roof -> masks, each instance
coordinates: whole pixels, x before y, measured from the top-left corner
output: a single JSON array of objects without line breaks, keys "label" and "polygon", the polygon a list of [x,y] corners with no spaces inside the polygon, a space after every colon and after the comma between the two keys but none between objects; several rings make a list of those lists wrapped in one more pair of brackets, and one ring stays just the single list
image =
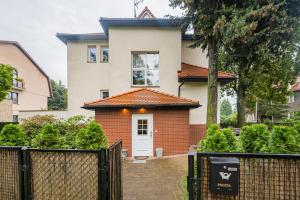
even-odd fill
[{"label": "roof", "polygon": [[150,11],[148,7],[146,6],[143,10],[137,17],[138,18],[146,18],[146,16],[149,16],[149,18],[155,18],[154,14]]},{"label": "roof", "polygon": [[[178,78],[180,82],[185,81],[207,81],[208,79],[208,77],[209,69],[204,67],[193,65],[185,63],[182,63],[182,67],[180,71],[178,71]],[[234,80],[236,79],[235,75],[230,73],[219,71],[218,72],[218,77],[219,81],[226,81]]]},{"label": "roof", "polygon": [[187,108],[195,108],[200,107],[199,101],[196,101],[184,98],[158,91],[147,88],[141,88],[124,93],[104,99],[86,103],[84,104],[83,108],[88,109],[111,108],[142,108],[140,107],[147,108],[172,108],[176,107]]},{"label": "roof", "polygon": [[0,40],[0,44],[8,44],[16,46],[32,63],[46,78],[47,80],[49,89],[50,97],[52,97],[53,93],[52,94],[52,89],[50,79],[48,76],[42,69],[34,60],[24,48],[16,41],[12,41]]},{"label": "roof", "polygon": [[103,33],[93,33],[77,34],[61,33],[57,33],[56,36],[58,38],[64,43],[67,44],[67,42],[72,41],[88,41],[103,40],[107,40],[107,36]]},{"label": "roof", "polygon": [[300,82],[297,82],[293,85],[292,85],[291,89],[293,92],[297,92],[300,91]]}]

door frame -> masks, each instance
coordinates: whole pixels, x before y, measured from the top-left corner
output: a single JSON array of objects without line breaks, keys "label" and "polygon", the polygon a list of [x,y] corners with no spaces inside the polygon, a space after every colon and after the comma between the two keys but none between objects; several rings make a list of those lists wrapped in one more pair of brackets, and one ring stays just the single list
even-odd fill
[{"label": "door frame", "polygon": [[[154,130],[154,125],[153,114],[132,114],[132,126],[131,130],[132,134],[132,157],[137,156],[139,155],[135,155],[135,145],[137,134],[137,127],[135,123],[136,123],[137,119],[145,117],[149,118],[150,122],[149,121],[148,127],[151,129],[148,131],[152,131],[151,136],[149,136],[150,144],[150,153],[144,156],[148,156],[152,157],[153,155],[153,150],[154,136],[153,132],[154,134],[153,128]],[[150,124],[152,121],[152,126],[150,126]]]}]

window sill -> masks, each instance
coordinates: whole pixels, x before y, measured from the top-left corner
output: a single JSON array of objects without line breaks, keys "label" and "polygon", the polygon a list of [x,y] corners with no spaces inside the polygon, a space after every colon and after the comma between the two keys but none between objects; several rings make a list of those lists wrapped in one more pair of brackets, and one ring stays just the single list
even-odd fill
[{"label": "window sill", "polygon": [[106,62],[100,61],[100,63],[107,64],[110,62]]},{"label": "window sill", "polygon": [[97,63],[97,61],[87,61],[87,63]]},{"label": "window sill", "polygon": [[131,88],[158,88],[161,86],[133,86],[132,84]]}]

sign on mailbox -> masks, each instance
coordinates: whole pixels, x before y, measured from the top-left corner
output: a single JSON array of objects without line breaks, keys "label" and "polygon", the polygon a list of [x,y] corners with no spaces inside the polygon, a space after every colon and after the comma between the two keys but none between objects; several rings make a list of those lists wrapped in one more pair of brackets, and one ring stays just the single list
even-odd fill
[{"label": "sign on mailbox", "polygon": [[237,158],[229,157],[210,157],[210,169],[211,167],[210,182],[211,192],[216,194],[237,195],[239,190],[240,166],[239,161]]}]

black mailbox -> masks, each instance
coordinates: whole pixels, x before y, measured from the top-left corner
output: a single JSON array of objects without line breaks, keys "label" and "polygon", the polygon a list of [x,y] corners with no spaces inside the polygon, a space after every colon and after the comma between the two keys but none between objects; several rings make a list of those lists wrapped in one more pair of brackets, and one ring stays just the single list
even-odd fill
[{"label": "black mailbox", "polygon": [[229,157],[210,157],[210,167],[211,171],[210,176],[210,187],[212,193],[216,194],[237,195],[239,190],[240,169],[240,164],[238,159],[237,158]]}]

